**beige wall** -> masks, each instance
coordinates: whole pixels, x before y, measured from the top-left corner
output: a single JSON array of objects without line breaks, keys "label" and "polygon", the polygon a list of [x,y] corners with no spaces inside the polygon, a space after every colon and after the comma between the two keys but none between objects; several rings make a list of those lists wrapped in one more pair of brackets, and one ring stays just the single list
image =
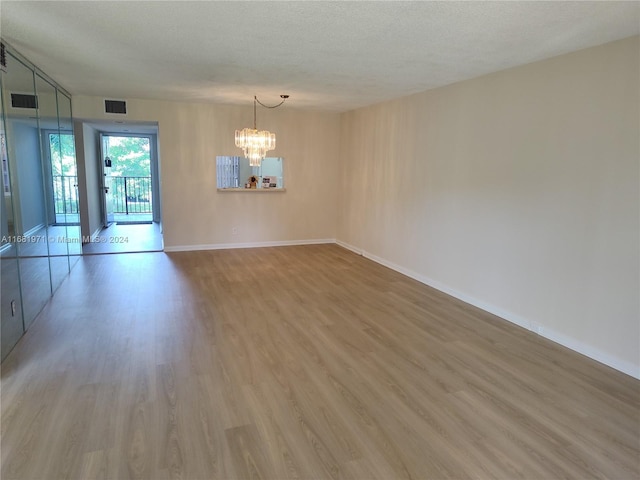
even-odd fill
[{"label": "beige wall", "polygon": [[640,376],[639,225],[639,116],[639,39],[635,37],[342,114],[341,127],[341,195],[337,239],[379,261],[633,375]]},{"label": "beige wall", "polygon": [[[340,115],[296,110],[289,107],[258,111],[258,126],[278,133],[278,148],[271,154],[284,157],[286,193],[218,193],[215,188],[215,155],[238,155],[233,139],[234,129],[252,125],[252,108],[129,99],[127,121],[158,122],[165,245],[167,250],[338,239],[340,243],[418,279],[640,378],[639,226],[639,42],[637,37],[543,61]],[[73,102],[75,118],[110,120],[116,117],[103,114],[102,98],[75,96]]]},{"label": "beige wall", "polygon": [[[289,106],[293,99],[279,109],[258,111],[258,128],[277,133],[277,148],[269,155],[285,157],[285,193],[216,192],[215,155],[237,155],[242,153],[234,144],[234,130],[252,126],[253,118],[252,99],[247,98],[248,107],[128,99],[127,121],[158,122],[164,242],[166,250],[250,244],[318,241],[335,239],[336,224],[338,156],[339,150],[339,114],[299,111]],[[73,117],[85,119],[115,120],[120,118],[103,113],[103,98],[73,96]]]}]

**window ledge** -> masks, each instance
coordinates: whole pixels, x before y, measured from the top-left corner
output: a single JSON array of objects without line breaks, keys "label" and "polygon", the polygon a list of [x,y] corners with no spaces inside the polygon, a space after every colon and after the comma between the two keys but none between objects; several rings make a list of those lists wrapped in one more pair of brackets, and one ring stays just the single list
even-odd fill
[{"label": "window ledge", "polygon": [[269,193],[286,192],[286,188],[258,188],[254,189],[246,188],[217,188],[217,192],[240,192],[263,193]]}]

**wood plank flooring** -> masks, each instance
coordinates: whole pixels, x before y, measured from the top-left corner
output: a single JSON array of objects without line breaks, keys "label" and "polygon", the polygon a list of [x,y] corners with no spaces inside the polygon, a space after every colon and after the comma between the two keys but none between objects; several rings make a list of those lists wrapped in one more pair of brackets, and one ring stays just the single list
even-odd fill
[{"label": "wood plank flooring", "polygon": [[99,234],[92,242],[82,245],[82,253],[85,255],[123,253],[154,252],[163,250],[163,239],[160,225],[157,223],[145,223],[135,224],[117,223],[101,230]]},{"label": "wood plank flooring", "polygon": [[84,257],[1,367],[1,479],[13,479],[455,479],[474,478],[508,479],[603,478],[632,479],[640,478],[640,382],[334,245],[319,245],[262,249],[94,256]]}]

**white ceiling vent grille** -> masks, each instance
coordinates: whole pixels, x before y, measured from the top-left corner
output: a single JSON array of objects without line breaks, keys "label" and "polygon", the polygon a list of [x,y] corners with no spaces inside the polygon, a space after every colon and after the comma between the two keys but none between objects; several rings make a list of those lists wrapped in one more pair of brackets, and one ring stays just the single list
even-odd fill
[{"label": "white ceiling vent grille", "polygon": [[122,100],[111,100],[105,99],[105,113],[125,115],[127,114],[127,108],[126,101]]}]

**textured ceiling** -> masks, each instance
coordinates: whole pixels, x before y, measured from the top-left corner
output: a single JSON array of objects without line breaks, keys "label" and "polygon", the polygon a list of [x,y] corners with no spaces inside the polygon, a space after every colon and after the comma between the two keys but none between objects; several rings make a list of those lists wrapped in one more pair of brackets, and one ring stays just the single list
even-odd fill
[{"label": "textured ceiling", "polygon": [[254,93],[265,103],[276,103],[281,93],[291,94],[288,107],[344,111],[634,35],[640,33],[640,2],[284,2],[107,2],[20,2],[0,1],[0,33],[4,39],[74,94],[80,94],[126,98],[153,98],[251,105]]}]

